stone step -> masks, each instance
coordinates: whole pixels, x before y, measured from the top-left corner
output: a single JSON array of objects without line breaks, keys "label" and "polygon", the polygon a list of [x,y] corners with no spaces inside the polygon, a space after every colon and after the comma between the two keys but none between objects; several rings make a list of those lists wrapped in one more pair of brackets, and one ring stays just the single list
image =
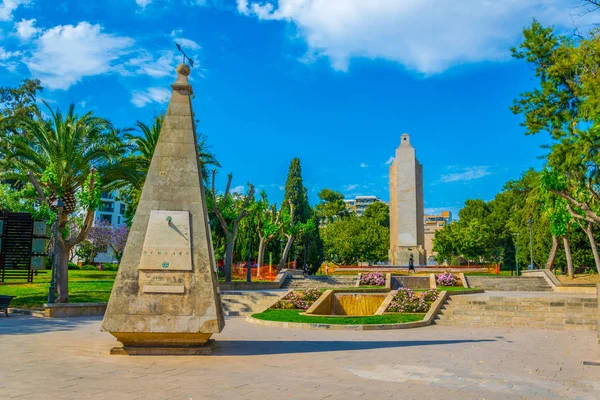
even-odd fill
[{"label": "stone step", "polygon": [[226,316],[246,315],[261,312],[268,308],[288,292],[284,291],[223,291],[221,295],[224,311]]},{"label": "stone step", "polygon": [[543,277],[497,277],[475,276],[465,276],[470,287],[482,288],[487,290],[508,291],[552,291],[553,289]]},{"label": "stone step", "polygon": [[597,299],[593,297],[581,297],[553,295],[529,295],[515,294],[511,296],[501,296],[485,294],[475,294],[477,295],[450,296],[449,300],[443,305],[434,322],[441,325],[468,327],[526,327],[540,329],[585,329],[596,330],[598,322],[598,308]]}]

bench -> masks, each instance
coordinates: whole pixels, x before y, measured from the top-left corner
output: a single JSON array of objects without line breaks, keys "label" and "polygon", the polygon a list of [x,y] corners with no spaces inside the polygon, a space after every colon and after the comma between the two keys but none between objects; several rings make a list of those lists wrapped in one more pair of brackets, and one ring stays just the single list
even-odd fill
[{"label": "bench", "polygon": [[0,312],[3,311],[5,312],[6,317],[9,317],[8,312],[8,308],[12,299],[15,297],[13,296],[0,295]]}]

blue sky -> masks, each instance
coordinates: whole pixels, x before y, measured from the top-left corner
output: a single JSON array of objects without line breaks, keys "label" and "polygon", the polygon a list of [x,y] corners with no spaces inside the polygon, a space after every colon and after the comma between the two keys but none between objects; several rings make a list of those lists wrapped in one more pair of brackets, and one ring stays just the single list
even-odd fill
[{"label": "blue sky", "polygon": [[508,110],[514,97],[536,84],[528,65],[510,59],[510,47],[519,43],[521,29],[535,18],[566,32],[588,27],[600,18],[596,13],[586,14],[577,0],[464,0],[453,2],[430,0],[277,0],[256,2],[249,0],[0,0],[0,85],[15,85],[26,76],[40,78],[46,89],[41,97],[55,107],[65,108],[73,101],[82,113],[90,109],[121,127],[133,125],[137,119],[149,123],[153,115],[164,110],[179,58],[173,42],[178,41],[197,63],[191,74],[195,95],[193,106],[200,121],[199,130],[206,133],[222,166],[219,182],[223,186],[226,174],[232,171],[238,191],[248,182],[266,190],[273,201],[281,201],[289,161],[299,156],[311,202],[317,202],[317,192],[326,186],[348,195],[373,194],[388,200],[388,164],[402,133],[409,133],[424,171],[426,211],[450,209],[456,212],[467,198],[492,199],[507,180],[517,178],[524,169],[542,166],[540,145],[548,141],[547,136],[525,136],[520,119]]}]

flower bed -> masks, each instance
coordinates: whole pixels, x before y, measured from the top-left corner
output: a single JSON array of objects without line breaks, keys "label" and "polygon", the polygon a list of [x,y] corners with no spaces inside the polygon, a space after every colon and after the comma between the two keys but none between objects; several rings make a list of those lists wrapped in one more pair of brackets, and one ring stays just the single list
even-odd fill
[{"label": "flower bed", "polygon": [[386,310],[386,312],[399,313],[425,313],[429,310],[430,306],[438,297],[438,293],[434,288],[427,291],[416,294],[410,289],[403,288],[398,290],[396,294]]},{"label": "flower bed", "polygon": [[368,273],[361,275],[360,281],[359,285],[364,286],[384,286],[385,284],[385,279],[384,275],[378,272],[371,272],[373,273]]},{"label": "flower bed", "polygon": [[289,293],[270,308],[279,309],[289,309],[306,310],[321,296],[323,292],[319,289],[308,289],[304,290],[298,291],[293,291]]},{"label": "flower bed", "polygon": [[440,286],[457,286],[457,280],[455,276],[451,273],[446,271],[444,273],[437,275],[436,280],[437,285]]}]

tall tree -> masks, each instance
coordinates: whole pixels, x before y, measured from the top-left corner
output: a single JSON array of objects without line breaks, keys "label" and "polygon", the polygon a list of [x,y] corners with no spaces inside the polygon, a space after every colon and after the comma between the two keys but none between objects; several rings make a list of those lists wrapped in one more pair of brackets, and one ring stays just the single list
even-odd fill
[{"label": "tall tree", "polygon": [[0,116],[5,118],[7,117],[30,118],[34,117],[37,95],[43,91],[43,87],[38,79],[24,79],[18,87],[0,87]]},{"label": "tall tree", "polygon": [[323,239],[325,256],[329,259],[338,262],[346,264],[353,264],[361,261],[376,262],[387,260],[388,256],[389,238],[389,229],[384,227],[373,219],[367,218],[363,218],[352,215],[346,218],[337,220],[321,229]]},{"label": "tall tree", "polygon": [[383,202],[377,201],[367,206],[364,211],[362,216],[365,218],[371,219],[380,225],[384,227],[389,228],[390,224],[390,219],[389,206]]},{"label": "tall tree", "polygon": [[230,192],[232,178],[232,174],[229,174],[225,192],[219,200],[216,194],[215,186],[216,170],[212,171],[212,188],[211,192],[212,196],[213,211],[216,216],[225,235],[225,255],[224,262],[225,278],[226,282],[231,282],[232,277],[233,251],[235,243],[237,238],[240,221],[248,215],[248,206],[254,195],[254,187],[250,183],[248,192],[241,203],[237,208],[235,200]]},{"label": "tall tree", "polygon": [[342,193],[326,188],[320,191],[318,195],[320,199],[320,203],[315,206],[315,211],[320,223],[323,224],[330,223],[339,218],[342,218],[349,215],[344,202],[344,197]]},{"label": "tall tree", "polygon": [[285,186],[284,200],[283,204],[292,204],[294,209],[292,223],[300,222],[305,223],[310,216],[310,206],[308,201],[307,190],[304,186],[303,182],[301,165],[299,158],[294,158],[290,163],[288,175]]},{"label": "tall tree", "polygon": [[[30,181],[37,191],[39,204],[51,206],[55,198],[60,198],[66,206],[58,209],[58,255],[59,261],[57,270],[58,280],[58,302],[68,302],[68,263],[70,250],[85,239],[92,225],[94,213],[100,202],[100,194],[102,189],[112,184],[112,180],[121,169],[120,162],[126,150],[122,141],[122,132],[115,130],[109,121],[95,116],[90,112],[80,116],[76,115],[72,104],[65,116],[59,110],[54,111],[46,104],[50,119],[45,119],[39,107],[35,106],[32,117],[26,116],[9,117],[5,122],[21,130],[26,135],[14,135],[0,130],[0,178],[22,182]],[[74,213],[77,208],[81,209],[85,216],[78,232],[68,229],[70,219],[75,217]]]},{"label": "tall tree", "polygon": [[265,250],[268,243],[279,236],[283,225],[282,216],[283,207],[277,212],[277,204],[269,204],[266,192],[261,190],[260,196],[260,200],[256,202],[254,211],[257,222],[257,230],[259,239],[257,267],[259,268],[259,272],[264,263]]},{"label": "tall tree", "polygon": [[[299,233],[302,229],[302,224],[304,224],[310,219],[312,210],[308,201],[307,190],[304,186],[303,182],[301,165],[299,158],[294,158],[290,164],[287,178],[285,188],[284,200],[282,206],[287,209],[286,215],[291,219],[284,224],[284,234],[288,240],[283,256],[278,267],[280,271],[286,263],[294,242],[297,238]],[[296,246],[301,249],[303,248],[302,243]],[[296,255],[300,252],[296,248]]]}]

